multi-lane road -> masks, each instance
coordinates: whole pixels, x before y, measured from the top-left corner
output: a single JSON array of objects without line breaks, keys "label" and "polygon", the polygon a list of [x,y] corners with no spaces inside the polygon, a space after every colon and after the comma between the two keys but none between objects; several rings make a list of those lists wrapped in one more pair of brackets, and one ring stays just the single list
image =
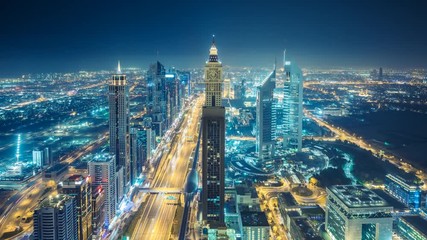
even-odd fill
[{"label": "multi-lane road", "polygon": [[[192,105],[193,107],[185,113],[180,132],[175,135],[174,139],[171,139],[171,144],[169,153],[162,156],[153,178],[150,183],[150,188],[183,188],[190,165],[190,158],[195,147],[196,143],[192,141],[187,141],[187,136],[194,136],[198,134],[198,125],[201,115],[202,98],[200,97],[195,100],[197,103]],[[174,198],[179,199],[181,194],[156,193],[158,194],[149,194],[146,199],[145,203],[141,205],[142,209],[142,213],[135,218],[136,226],[134,230],[131,234],[130,239],[142,239],[147,240],[154,239],[158,240],[169,239],[171,235],[172,226],[174,223],[175,214],[177,209],[177,205],[171,204],[169,199]]]}]

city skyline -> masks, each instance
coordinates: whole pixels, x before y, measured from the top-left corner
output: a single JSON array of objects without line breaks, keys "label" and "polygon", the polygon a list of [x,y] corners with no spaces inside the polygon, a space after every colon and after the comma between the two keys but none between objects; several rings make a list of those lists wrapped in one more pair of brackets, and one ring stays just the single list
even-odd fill
[{"label": "city skyline", "polygon": [[427,240],[427,92],[427,34],[423,12],[427,4],[419,0],[398,1],[368,0],[296,0],[128,1],[124,2],[92,1],[7,2],[0,13],[0,89],[0,239],[39,240],[140,240],[331,240]]},{"label": "city skyline", "polygon": [[[0,41],[0,75],[5,76],[17,76],[27,73],[111,69],[117,59],[123,60],[127,66],[144,66],[155,60],[167,60],[165,64],[183,68],[202,67],[200,61],[204,55],[204,47],[208,42],[205,37],[215,34],[222,39],[220,46],[229,66],[270,66],[271,59],[280,55],[284,48],[289,49],[288,54],[302,67],[404,67],[425,67],[427,52],[424,44],[427,40],[427,32],[422,24],[423,14],[421,9],[425,9],[426,3],[422,1],[345,1],[325,0],[327,1],[251,1],[246,4],[241,1],[216,1],[212,4],[195,1],[185,1],[183,5],[172,2],[160,3],[151,2],[147,3],[130,2],[126,4],[120,4],[109,1],[84,3],[28,2],[23,9],[19,3],[9,2],[3,6],[0,16],[2,31]],[[218,16],[209,16],[204,13],[214,11]],[[120,18],[110,17],[117,13],[122,13]]]}]

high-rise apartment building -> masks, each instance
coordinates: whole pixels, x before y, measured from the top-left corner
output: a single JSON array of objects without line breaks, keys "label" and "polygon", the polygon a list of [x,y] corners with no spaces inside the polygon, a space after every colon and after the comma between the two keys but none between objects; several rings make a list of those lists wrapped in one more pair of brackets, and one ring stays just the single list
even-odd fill
[{"label": "high-rise apartment building", "polygon": [[32,154],[33,163],[36,167],[40,168],[47,167],[53,164],[52,152],[50,147],[46,147],[42,150],[38,148],[33,149]]},{"label": "high-rise apartment building", "polygon": [[203,219],[208,223],[215,223],[224,224],[224,192],[225,170],[224,152],[225,150],[225,109],[222,105],[222,65],[218,58],[216,45],[214,40],[210,49],[209,58],[205,66],[205,104],[203,108],[202,117],[202,175],[203,188],[202,192],[203,210]]},{"label": "high-rise apartment building", "polygon": [[276,116],[275,112],[274,103],[273,92],[275,88],[276,68],[269,75],[269,76],[262,81],[261,85],[257,87],[256,110],[256,124],[257,128],[256,135],[256,151],[258,155],[259,160],[263,161],[272,159],[274,155],[275,139],[275,130]]},{"label": "high-rise apartment building", "polygon": [[88,179],[87,179],[81,175],[72,175],[58,185],[58,191],[63,194],[65,194],[74,198],[76,203],[77,212],[78,230],[78,240],[84,240],[91,239],[92,231],[92,210],[91,193],[92,191]]},{"label": "high-rise apartment building", "polygon": [[393,220],[392,215],[393,207],[389,206],[386,201],[370,190],[361,185],[340,185],[327,188],[326,224],[326,230],[330,237],[335,240],[343,240],[345,239],[360,240],[370,239],[375,240],[388,240],[392,239],[392,230]]},{"label": "high-rise apartment building", "polygon": [[114,217],[116,212],[117,207],[116,180],[116,173],[115,160],[114,156],[107,154],[101,154],[95,156],[88,164],[88,171],[91,183],[92,189],[102,188],[105,193],[105,220],[104,222],[108,225]]},{"label": "high-rise apartment building", "polygon": [[283,146],[287,149],[293,149],[297,151],[301,151],[302,147],[302,130],[303,108],[303,77],[302,72],[298,66],[294,62],[286,61],[284,57],[284,68],[285,72],[283,101]]},{"label": "high-rise apartment building", "polygon": [[67,195],[60,194],[52,197],[49,197],[40,203],[40,205],[35,209],[33,217],[33,225],[34,229],[33,238],[35,240],[78,240],[78,226],[76,202],[74,198]]},{"label": "high-rise apartment building", "polygon": [[117,73],[113,75],[109,85],[109,93],[108,97],[109,101],[109,132],[110,154],[115,155],[115,162],[116,172],[123,171],[123,179],[118,179],[118,185],[119,193],[126,192],[130,179],[130,170],[129,147],[129,104],[128,99],[129,91],[126,82],[126,75],[122,74],[119,61]]}]

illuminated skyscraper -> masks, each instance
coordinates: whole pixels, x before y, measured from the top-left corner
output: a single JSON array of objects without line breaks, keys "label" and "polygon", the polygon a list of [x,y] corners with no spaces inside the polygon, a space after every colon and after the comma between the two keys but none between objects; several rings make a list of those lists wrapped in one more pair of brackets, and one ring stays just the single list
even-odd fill
[{"label": "illuminated skyscraper", "polygon": [[116,184],[115,159],[111,156],[107,154],[101,155],[96,155],[92,161],[88,162],[88,172],[90,177],[92,189],[100,188],[104,189],[105,195],[105,218],[104,223],[109,224],[114,217],[116,212],[117,204]]},{"label": "illuminated skyscraper", "polygon": [[275,88],[276,68],[269,74],[269,76],[262,81],[261,85],[257,87],[256,110],[256,124],[257,128],[256,135],[256,149],[258,156],[261,161],[266,160],[270,160],[274,156],[275,136],[275,121],[274,103],[273,92]]},{"label": "illuminated skyscraper", "polygon": [[202,157],[203,171],[202,175],[203,189],[202,193],[203,219],[208,223],[224,223],[224,192],[225,170],[224,152],[225,150],[225,109],[222,105],[222,65],[219,61],[214,39],[213,40],[208,60],[205,67],[205,82],[206,86],[205,93],[205,103],[202,114]]},{"label": "illuminated skyscraper", "polygon": [[167,128],[167,95],[166,88],[165,67],[158,61],[154,64],[150,65],[149,69],[146,76],[148,96],[147,97],[147,113],[152,119],[152,126],[157,136],[161,137],[166,132]]},{"label": "illuminated skyscraper", "polygon": [[284,56],[285,81],[284,81],[283,112],[284,121],[283,122],[283,146],[287,149],[294,149],[301,152],[302,144],[302,129],[303,107],[303,77],[302,72],[298,66],[294,62],[286,61]]},{"label": "illuminated skyscraper", "polygon": [[78,240],[84,240],[91,239],[92,233],[92,216],[91,195],[92,189],[91,191],[90,185],[86,178],[81,175],[73,175],[68,178],[59,184],[58,191],[63,194],[74,197],[76,204],[78,220]]},{"label": "illuminated skyscraper", "polygon": [[40,203],[40,205],[35,210],[33,224],[34,227],[33,240],[61,240],[65,239],[70,240],[78,240],[78,227],[76,203],[75,199],[70,196],[60,194],[53,197],[49,197]]},{"label": "illuminated skyscraper", "polygon": [[123,171],[123,179],[118,179],[118,193],[125,192],[126,186],[128,185],[130,178],[129,140],[129,115],[128,88],[126,84],[126,75],[122,74],[120,67],[120,63],[119,61],[117,73],[112,76],[109,87],[109,133],[110,153],[115,156],[116,160],[115,164],[117,173]]}]

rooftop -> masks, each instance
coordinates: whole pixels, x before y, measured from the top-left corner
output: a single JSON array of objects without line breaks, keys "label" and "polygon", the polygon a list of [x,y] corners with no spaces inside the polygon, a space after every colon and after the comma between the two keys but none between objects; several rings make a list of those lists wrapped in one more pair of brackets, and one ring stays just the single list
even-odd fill
[{"label": "rooftop", "polygon": [[73,198],[65,194],[59,194],[55,196],[51,196],[47,198],[43,201],[41,203],[39,206],[39,208],[59,208],[63,207],[66,202],[71,199]]},{"label": "rooftop", "polygon": [[393,206],[393,209],[399,211],[404,211],[410,208],[407,207],[407,206],[396,199],[383,190],[379,189],[371,190],[374,192],[379,196],[385,200],[389,205]]},{"label": "rooftop", "polygon": [[243,227],[260,226],[269,226],[267,219],[267,218],[264,212],[242,211],[244,212],[241,212],[242,222]]},{"label": "rooftop", "polygon": [[402,220],[407,223],[408,223],[418,230],[420,232],[425,235],[427,235],[427,220],[426,220],[419,216],[404,216],[400,218]]},{"label": "rooftop", "polygon": [[387,202],[382,198],[372,191],[363,186],[359,185],[340,185],[334,186],[328,188],[329,192],[330,191],[337,197],[349,208],[354,208],[375,207],[384,207],[389,206]]}]

